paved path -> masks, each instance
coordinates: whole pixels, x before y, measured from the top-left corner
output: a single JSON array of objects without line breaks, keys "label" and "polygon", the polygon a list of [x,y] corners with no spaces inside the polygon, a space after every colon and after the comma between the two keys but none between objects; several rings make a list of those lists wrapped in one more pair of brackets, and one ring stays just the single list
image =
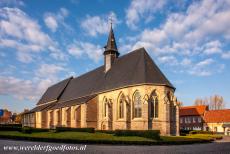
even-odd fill
[{"label": "paved path", "polygon": [[[57,151],[47,152],[48,154],[55,153],[55,154],[62,153],[71,153],[69,154],[75,153],[73,154],[80,153],[93,153],[91,154],[97,153],[108,154],[106,153],[113,154],[117,153],[120,154],[143,154],[147,153],[152,154],[156,153],[159,154],[163,153],[172,154],[182,153],[185,154],[189,153],[196,154],[207,154],[211,153],[215,154],[217,153],[230,154],[230,142],[226,142],[224,143],[220,143],[198,144],[189,145],[161,146],[133,146],[101,145],[87,145],[85,151],[67,151],[63,152],[61,151]],[[0,140],[0,154],[9,154],[34,153],[32,154],[40,153],[44,153],[44,151],[35,151],[31,152],[21,151],[15,151],[3,150],[4,146],[32,146],[36,145],[45,146],[49,145],[52,146],[59,146],[63,145],[70,146],[79,146],[81,145],[71,144],[52,143],[38,142],[22,141],[4,140]]]},{"label": "paved path", "polygon": [[222,140],[218,140],[215,142],[230,142],[230,136],[224,136]]}]

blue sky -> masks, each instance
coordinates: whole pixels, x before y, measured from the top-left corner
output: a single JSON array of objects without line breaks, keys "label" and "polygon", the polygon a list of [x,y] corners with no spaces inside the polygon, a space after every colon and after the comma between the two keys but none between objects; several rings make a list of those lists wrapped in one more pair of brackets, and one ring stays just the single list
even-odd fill
[{"label": "blue sky", "polygon": [[72,75],[78,76],[103,64],[103,47],[107,40],[109,25],[108,17],[112,17],[119,52],[123,55],[139,47],[145,47],[148,52],[161,69],[176,88],[176,97],[186,105],[192,105],[195,99],[199,97],[202,98],[217,94],[223,96],[227,107],[230,108],[230,91],[229,89],[230,73],[229,69],[230,65],[230,0],[217,1],[213,0],[200,1],[178,0],[173,1],[165,0],[136,0],[130,1],[118,0],[114,1],[110,0],[71,0],[67,1],[59,0],[42,1],[0,0],[0,108],[7,108],[13,111],[20,112],[25,108],[30,108],[34,107],[36,103],[48,86]]}]

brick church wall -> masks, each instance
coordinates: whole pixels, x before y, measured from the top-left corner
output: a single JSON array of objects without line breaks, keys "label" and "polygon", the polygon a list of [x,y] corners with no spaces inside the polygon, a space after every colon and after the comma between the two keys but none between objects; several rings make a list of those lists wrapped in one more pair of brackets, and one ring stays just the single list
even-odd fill
[{"label": "brick church wall", "polygon": [[87,107],[86,112],[86,119],[87,127],[92,127],[97,128],[97,106],[98,98],[96,97],[94,98],[88,102],[86,103]]}]

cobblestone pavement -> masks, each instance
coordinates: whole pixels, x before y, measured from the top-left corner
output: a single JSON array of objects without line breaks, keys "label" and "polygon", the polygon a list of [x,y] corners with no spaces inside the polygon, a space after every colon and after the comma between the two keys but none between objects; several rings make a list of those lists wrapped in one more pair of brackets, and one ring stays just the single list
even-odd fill
[{"label": "cobblestone pavement", "polygon": [[[69,154],[75,153],[73,154],[80,153],[93,153],[91,154],[97,153],[108,154],[106,153],[113,154],[117,153],[120,154],[143,154],[147,153],[152,154],[156,153],[159,154],[163,153],[170,154],[175,154],[179,153],[188,154],[192,153],[193,154],[207,154],[211,153],[216,154],[222,153],[225,154],[230,154],[230,142],[223,142],[219,143],[215,142],[217,143],[200,144],[184,145],[162,146],[139,146],[131,145],[133,146],[105,145],[86,145],[86,150],[84,151],[58,151],[46,152],[47,153],[49,154],[54,153],[56,154],[61,153],[71,153]],[[66,146],[66,147],[71,146],[76,146],[80,147],[80,145],[78,144],[70,144],[54,143],[36,142],[24,141],[4,140],[0,140],[0,154],[9,154],[34,153],[32,154],[41,153],[45,153],[44,149],[43,151],[30,151],[4,150],[4,146],[14,146],[18,147],[21,146],[25,147],[32,146],[47,146],[47,145],[51,147]],[[84,144],[83,147],[85,146]]]}]

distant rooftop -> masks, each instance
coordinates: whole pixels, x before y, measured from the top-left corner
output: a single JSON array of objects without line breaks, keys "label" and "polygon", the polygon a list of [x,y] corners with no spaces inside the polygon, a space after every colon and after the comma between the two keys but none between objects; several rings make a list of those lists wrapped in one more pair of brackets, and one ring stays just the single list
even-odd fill
[{"label": "distant rooftop", "polygon": [[190,106],[180,107],[179,111],[179,115],[182,116],[197,116],[204,115],[205,111],[209,110],[208,109],[208,106],[204,105],[199,105],[201,106]]}]

